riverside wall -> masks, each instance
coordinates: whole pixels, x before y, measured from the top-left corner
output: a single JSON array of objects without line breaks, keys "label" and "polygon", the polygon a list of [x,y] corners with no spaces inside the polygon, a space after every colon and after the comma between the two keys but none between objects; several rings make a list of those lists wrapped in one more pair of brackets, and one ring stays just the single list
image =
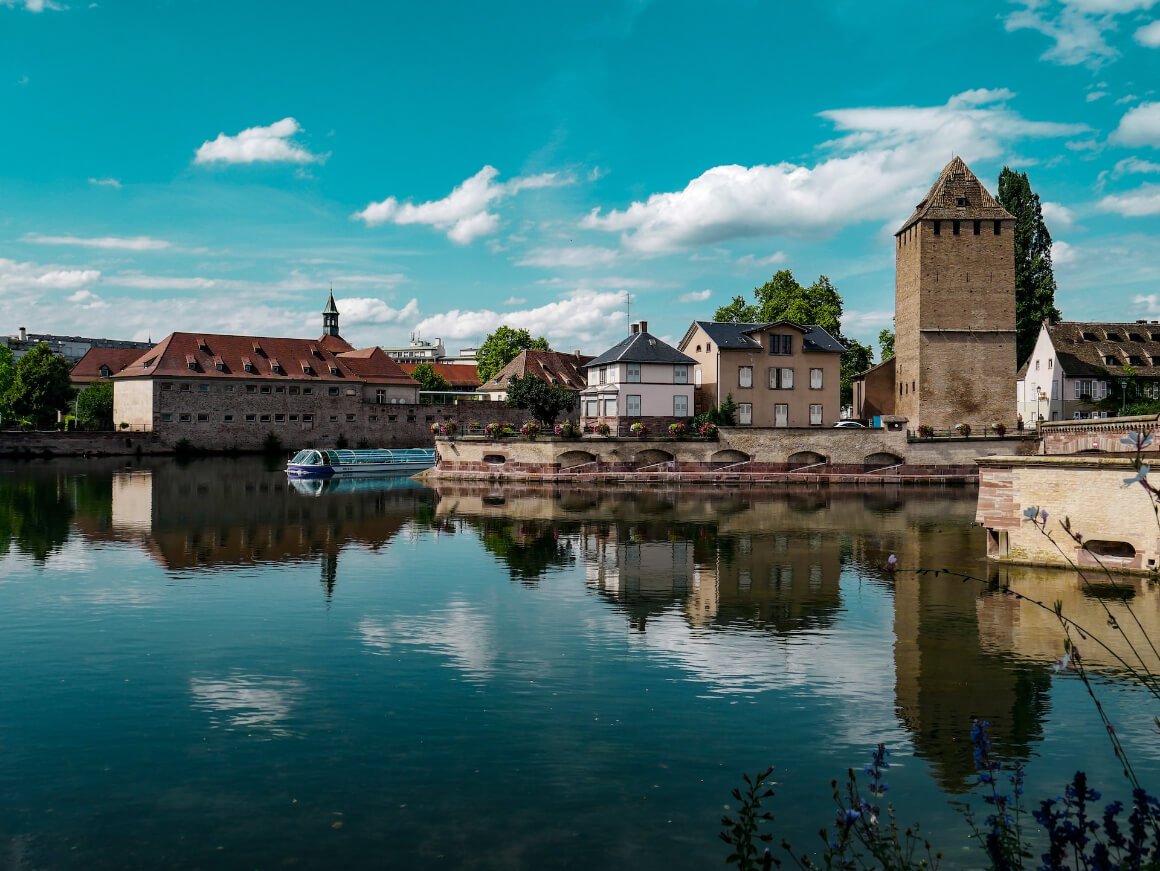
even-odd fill
[{"label": "riverside wall", "polygon": [[937,481],[943,483],[969,483],[977,479],[976,457],[1034,451],[1038,444],[1033,441],[992,439],[957,442],[908,442],[905,432],[884,430],[752,428],[722,428],[717,441],[587,436],[581,439],[494,440],[483,438],[437,439],[438,464],[428,475],[434,478],[569,480],[582,479],[631,482],[702,481],[717,483],[771,483],[796,481],[866,483]]},{"label": "riverside wall", "polygon": [[[1137,473],[1131,457],[1071,456],[997,457],[979,459],[980,475],[976,521],[987,529],[987,557],[998,562],[1041,565],[1090,567],[1100,571],[1101,566],[1120,571],[1155,572],[1160,564],[1160,535],[1151,494],[1140,484],[1123,485]],[[1030,506],[1047,510],[1047,520],[1032,521],[1023,514]],[[1160,473],[1149,477],[1149,482],[1160,486]],[[1079,540],[1063,525],[1066,521]]]},{"label": "riverside wall", "polygon": [[68,432],[46,431],[42,432],[2,431],[0,435],[0,457],[98,456],[103,455],[113,456],[164,453],[171,451],[150,432]]}]

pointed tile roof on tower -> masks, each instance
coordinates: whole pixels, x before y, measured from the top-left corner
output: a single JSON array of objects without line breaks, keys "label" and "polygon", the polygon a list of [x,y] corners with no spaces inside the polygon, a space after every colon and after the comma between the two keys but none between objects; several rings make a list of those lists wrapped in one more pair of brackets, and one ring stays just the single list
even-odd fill
[{"label": "pointed tile roof on tower", "polygon": [[1015,220],[1013,216],[991,195],[960,157],[955,156],[944,168],[924,199],[916,206],[914,211],[895,234],[899,235],[919,220]]},{"label": "pointed tile roof on tower", "polygon": [[338,315],[338,312],[332,290],[331,289],[329,296],[328,301],[322,314],[331,314]]}]

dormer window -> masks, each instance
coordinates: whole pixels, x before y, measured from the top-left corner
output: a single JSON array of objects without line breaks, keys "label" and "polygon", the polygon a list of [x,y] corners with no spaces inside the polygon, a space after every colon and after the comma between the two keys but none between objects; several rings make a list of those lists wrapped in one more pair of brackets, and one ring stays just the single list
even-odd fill
[{"label": "dormer window", "polygon": [[156,357],[146,359],[143,363],[143,368],[149,368],[153,366],[156,361]]},{"label": "dormer window", "polygon": [[312,356],[321,359],[322,355],[319,349],[315,346],[310,346],[310,352]]},{"label": "dormer window", "polygon": [[1104,361],[1105,365],[1119,365],[1117,358],[1113,355],[1104,355]]},{"label": "dormer window", "polygon": [[196,370],[198,369],[196,358],[192,355],[186,355],[186,362],[188,370]]},{"label": "dormer window", "polygon": [[264,356],[264,352],[259,342],[255,341],[253,344],[253,349],[255,353],[260,356]]},{"label": "dormer window", "polygon": [[330,374],[334,376],[337,376],[341,373],[338,367],[332,364],[329,368]]},{"label": "dormer window", "polygon": [[270,362],[272,371],[276,374],[285,374],[283,369],[281,365],[277,359],[272,358]]},{"label": "dormer window", "polygon": [[956,199],[956,206],[959,208],[966,208],[968,204],[967,198],[964,196],[957,196]]},{"label": "dormer window", "polygon": [[198,347],[199,351],[208,352],[208,346],[204,338],[198,337],[197,342]]},{"label": "dormer window", "polygon": [[1098,341],[1097,336],[1093,332],[1087,331],[1083,331],[1082,336],[1083,340],[1088,341]]},{"label": "dormer window", "polygon": [[1119,333],[1113,332],[1106,332],[1107,340],[1110,341],[1121,341],[1121,337]]},{"label": "dormer window", "polygon": [[224,359],[217,355],[214,359],[215,369],[218,371],[224,371],[225,369]]},{"label": "dormer window", "polygon": [[256,370],[251,360],[247,357],[243,357],[243,370],[248,373],[252,373]]},{"label": "dormer window", "polygon": [[111,369],[106,365],[101,365],[99,372],[100,377],[107,378],[111,376]]},{"label": "dormer window", "polygon": [[304,360],[300,362],[301,368],[304,374],[310,375],[314,375],[314,370],[312,365],[308,361]]},{"label": "dormer window", "polygon": [[1129,341],[1140,342],[1145,341],[1139,333],[1131,332],[1128,335]]},{"label": "dormer window", "polygon": [[1142,366],[1146,365],[1142,357],[1135,355],[1128,355],[1128,364],[1134,366]]}]

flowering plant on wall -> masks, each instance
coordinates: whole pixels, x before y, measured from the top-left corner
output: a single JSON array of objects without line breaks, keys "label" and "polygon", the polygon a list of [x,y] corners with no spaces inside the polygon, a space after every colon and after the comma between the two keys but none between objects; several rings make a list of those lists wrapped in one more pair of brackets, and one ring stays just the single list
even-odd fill
[{"label": "flowering plant on wall", "polygon": [[594,429],[599,435],[606,436],[610,435],[611,429],[608,423],[604,422],[600,422],[594,426]]},{"label": "flowering plant on wall", "polygon": [[680,437],[685,435],[687,431],[687,427],[685,423],[681,422],[676,422],[669,425],[669,434],[676,437]]},{"label": "flowering plant on wall", "polygon": [[699,435],[704,438],[711,439],[718,437],[718,429],[716,425],[710,422],[703,422],[699,429]]},{"label": "flowering plant on wall", "polygon": [[483,428],[481,424],[478,420],[473,420],[468,423],[468,427],[469,431],[477,431]]},{"label": "flowering plant on wall", "polygon": [[538,422],[529,420],[524,423],[520,428],[519,432],[528,439],[533,439],[540,433],[541,429]]},{"label": "flowering plant on wall", "polygon": [[965,438],[970,436],[972,429],[970,424],[964,422],[956,425],[955,429],[959,434]]},{"label": "flowering plant on wall", "polygon": [[498,422],[492,422],[487,424],[484,428],[486,435],[491,438],[499,438],[503,436],[504,425]]},{"label": "flowering plant on wall", "polygon": [[1005,435],[1007,429],[1005,425],[1001,423],[997,422],[992,424],[992,428],[996,435],[1001,438]]},{"label": "flowering plant on wall", "polygon": [[918,436],[925,439],[931,439],[934,435],[934,431],[933,427],[927,424],[922,424],[918,426],[917,431]]},{"label": "flowering plant on wall", "polygon": [[562,438],[576,438],[580,432],[578,425],[568,421],[555,424],[554,429],[555,435]]},{"label": "flowering plant on wall", "polygon": [[632,424],[629,429],[632,434],[642,438],[646,436],[648,432],[647,426],[643,423],[638,421]]}]

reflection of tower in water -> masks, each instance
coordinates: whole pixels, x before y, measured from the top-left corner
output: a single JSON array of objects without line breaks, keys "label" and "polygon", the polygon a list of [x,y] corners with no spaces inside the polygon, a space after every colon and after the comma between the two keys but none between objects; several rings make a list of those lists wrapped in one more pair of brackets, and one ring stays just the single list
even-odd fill
[{"label": "reflection of tower in water", "polygon": [[332,600],[337,578],[338,556],[337,552],[327,551],[321,555],[321,582],[328,605]]}]

